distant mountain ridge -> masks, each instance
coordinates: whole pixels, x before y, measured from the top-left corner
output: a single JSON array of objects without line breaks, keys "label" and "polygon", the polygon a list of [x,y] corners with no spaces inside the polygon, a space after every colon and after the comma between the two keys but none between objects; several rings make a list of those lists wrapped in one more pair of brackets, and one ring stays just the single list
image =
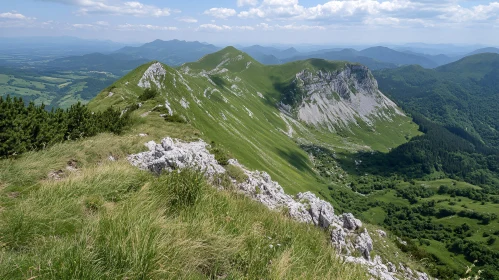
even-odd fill
[{"label": "distant mountain ridge", "polygon": [[125,47],[114,52],[117,53],[126,54],[138,58],[144,58],[150,60],[157,60],[163,63],[173,66],[178,66],[187,62],[196,61],[206,55],[220,50],[220,48],[210,44],[204,44],[197,41],[192,42],[176,40],[164,41],[158,39],[154,41],[138,47]]},{"label": "distant mountain ridge", "polygon": [[119,53],[110,54],[108,55],[100,53],[92,53],[87,55],[77,56],[72,56],[53,60],[47,63],[46,67],[57,70],[71,71],[80,70],[78,71],[84,70],[108,72],[112,73],[118,76],[121,76],[135,68],[143,64],[148,62],[148,60],[143,58],[137,58]]}]

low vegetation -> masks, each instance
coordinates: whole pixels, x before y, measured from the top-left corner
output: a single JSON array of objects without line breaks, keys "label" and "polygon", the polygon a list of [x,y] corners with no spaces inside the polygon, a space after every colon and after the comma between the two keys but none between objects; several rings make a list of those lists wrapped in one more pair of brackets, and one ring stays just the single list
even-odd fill
[{"label": "low vegetation", "polygon": [[139,95],[138,99],[140,100],[138,101],[146,101],[155,98],[158,94],[157,90],[149,88],[146,88],[143,92],[143,93]]},{"label": "low vegetation", "polygon": [[[155,176],[146,171],[140,171],[126,162],[125,155],[143,149],[143,143],[149,138],[157,141],[164,133],[187,140],[196,133],[189,125],[160,122],[151,120],[137,125],[121,136],[106,133],[78,141],[69,141],[38,152],[28,152],[15,159],[0,160],[0,279],[204,279],[208,278],[251,279],[369,279],[362,268],[342,262],[336,255],[328,240],[328,233],[309,225],[294,222],[283,213],[270,211],[262,205],[230,190],[220,191],[210,185],[199,172],[188,170]],[[68,159],[78,163],[76,169],[62,169],[60,178],[49,178],[47,174],[65,165]],[[145,139],[136,135],[137,131],[150,133]],[[108,160],[109,153],[118,161]]]},{"label": "low vegetation", "polygon": [[[381,226],[405,240],[397,243],[400,249],[419,259],[429,272],[440,279],[458,279],[466,276],[466,268],[474,262],[484,279],[497,279],[499,271],[496,238],[495,233],[499,233],[499,195],[493,188],[485,186],[481,187],[457,180],[435,178],[445,177],[445,173],[430,174],[423,180],[414,174],[420,174],[416,164],[406,166],[414,168],[404,173],[392,172],[394,168],[400,168],[404,163],[394,166],[378,161],[371,161],[367,155],[363,155],[362,160],[350,154],[335,154],[327,149],[310,146],[303,146],[313,156],[317,170],[324,180],[330,183],[330,188],[320,193],[330,198],[337,211],[351,211],[364,221]],[[411,152],[404,155],[411,156]]]},{"label": "low vegetation", "polygon": [[46,111],[44,105],[36,106],[33,102],[26,106],[21,98],[7,96],[4,100],[1,96],[0,99],[0,158],[18,155],[28,151],[43,149],[63,141],[74,140],[95,135],[102,132],[111,132],[117,134],[122,133],[125,128],[131,124],[129,113],[122,114],[120,110],[116,110],[111,107],[102,112],[93,113],[84,105],[78,103],[65,110],[59,109],[50,111]]}]

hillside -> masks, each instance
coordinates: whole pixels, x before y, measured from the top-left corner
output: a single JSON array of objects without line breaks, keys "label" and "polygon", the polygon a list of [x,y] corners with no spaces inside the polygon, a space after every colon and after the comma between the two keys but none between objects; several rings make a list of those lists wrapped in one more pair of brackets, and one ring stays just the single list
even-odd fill
[{"label": "hillside", "polygon": [[407,53],[399,52],[386,47],[381,47],[379,46],[366,49],[359,52],[360,55],[372,58],[377,60],[395,64],[396,65],[409,65],[416,64],[421,66],[425,68],[433,68],[439,65],[431,60],[425,57],[419,55]]},{"label": "hillside", "polygon": [[283,61],[289,62],[293,61],[309,59],[313,58],[331,60],[339,60],[348,61],[354,63],[359,63],[366,66],[370,69],[374,70],[379,69],[396,68],[397,66],[395,64],[377,60],[366,56],[359,55],[357,51],[352,49],[345,49],[340,51],[332,50],[327,50],[314,52],[310,54],[303,54],[289,58],[288,58]]},{"label": "hillside", "polygon": [[388,48],[387,47],[377,46],[358,51],[353,49],[349,49],[335,50],[337,49],[316,51],[309,53],[302,53],[295,56],[283,59],[286,61],[294,61],[309,58],[320,58],[330,60],[342,60],[360,63],[374,70],[395,68],[404,65],[419,65],[425,68],[433,68],[457,60],[453,58],[442,55],[429,55],[407,51],[399,51]]},{"label": "hillside", "polygon": [[468,133],[490,147],[499,147],[499,129],[498,125],[499,113],[495,104],[499,103],[499,86],[497,82],[499,75],[499,54],[484,53],[467,57],[453,63],[439,67],[433,70],[425,69],[415,66],[408,66],[397,69],[375,72],[375,76],[379,82],[381,90],[393,97],[401,105],[408,110],[421,114],[442,125],[459,129]]},{"label": "hillside", "polygon": [[[155,62],[141,66],[103,91],[89,106],[95,114],[76,106],[66,113],[63,129],[77,136],[45,145],[36,128],[24,121],[20,135],[11,135],[13,139],[35,138],[39,151],[23,151],[0,161],[0,278],[19,279],[27,275],[41,279],[107,279],[136,278],[157,279],[181,278],[194,279],[217,278],[279,279],[288,278],[369,279],[368,274],[385,279],[428,279],[423,267],[398,249],[396,237],[333,207],[316,194],[328,189],[301,144],[323,144],[342,150],[386,150],[406,141],[415,132],[415,126],[377,88],[376,82],[366,67],[356,64],[310,60],[272,67],[263,66],[245,54],[233,48],[226,49],[177,69]],[[102,127],[112,131],[117,118],[127,122],[126,130],[86,137],[84,130],[93,128],[83,120],[106,119]],[[46,116],[47,123],[57,123],[63,114],[60,110],[49,114],[31,104],[28,110]],[[316,108],[326,120],[316,123],[300,116],[300,110]],[[7,107],[10,118],[0,124],[9,127],[18,120],[11,115],[12,100],[0,104]],[[203,174],[194,170],[208,165]],[[179,170],[169,174],[163,170]],[[335,105],[344,109],[335,111]],[[332,121],[342,117],[342,122]]]},{"label": "hillside", "polygon": [[199,41],[191,42],[176,40],[165,41],[159,40],[154,41],[138,47],[125,47],[114,52],[116,53],[125,54],[136,58],[140,58],[150,60],[157,60],[172,66],[177,66],[187,62],[196,61],[205,55],[218,51],[220,48],[213,45],[200,43]]},{"label": "hillside", "polygon": [[[299,273],[309,279],[327,275],[334,279],[363,279],[366,271],[383,279],[429,279],[411,269],[424,270],[441,279],[466,278],[466,267],[481,256],[476,264],[487,278],[493,279],[497,273],[496,243],[499,195],[487,182],[474,185],[462,181],[471,172],[474,178],[482,178],[472,160],[481,159],[480,167],[494,169],[494,157],[480,158],[485,150],[453,131],[413,114],[413,119],[419,127],[379,90],[376,79],[366,67],[355,63],[311,59],[266,67],[239,50],[229,47],[174,69],[157,61],[142,65],[102,91],[88,106],[92,111],[101,112],[112,107],[131,117],[130,127],[121,135],[103,134],[74,142],[69,141],[38,152],[30,152],[0,162],[1,206],[0,223],[5,230],[0,260],[7,259],[5,277],[15,278],[34,263],[43,268],[31,274],[47,278],[63,271],[99,278],[123,276],[157,278],[179,277],[200,278],[218,275],[254,278],[296,278]],[[446,70],[458,79],[487,77],[487,69],[477,58],[456,64],[454,72]],[[134,165],[159,174],[164,169],[180,169],[201,164],[207,166],[207,183],[198,175],[184,171],[179,175],[161,175],[158,179],[129,166],[125,158]],[[154,250],[171,246],[180,252],[190,244],[207,251],[207,255],[182,254],[178,263],[169,264]],[[117,250],[114,244],[126,244],[132,235],[149,241],[145,232],[155,233],[148,251]],[[51,227],[42,232],[41,221],[50,220],[56,224],[81,214],[85,216],[78,228],[61,231]],[[143,216],[131,216],[124,213],[142,213],[153,218],[155,212],[168,213],[137,231],[125,231],[122,222],[137,223]],[[62,191],[70,191],[68,205],[53,203],[71,215],[54,214],[41,202],[65,196]],[[34,229],[16,240],[18,224],[14,213],[23,213]],[[85,264],[64,270],[60,255],[68,246],[80,249],[67,258]],[[316,262],[293,251],[282,250],[285,232],[297,237],[284,244],[322,261]],[[349,262],[360,263],[360,267],[337,263],[326,238]],[[45,251],[46,239],[55,236],[66,243],[49,252]],[[73,242],[75,234],[105,242],[93,244],[83,241]],[[162,235],[193,238],[178,245]],[[46,209],[44,216],[31,216],[35,211],[27,206]],[[293,222],[290,218],[326,228],[322,230]],[[244,261],[247,254],[263,255],[249,264]],[[271,212],[240,194],[242,193],[278,212]],[[26,259],[20,269],[8,269],[20,259]],[[482,68],[469,78],[463,69]],[[274,268],[276,262],[286,262],[289,269]],[[107,255],[101,253],[106,243],[112,244]],[[134,261],[142,258],[144,252],[153,257],[142,262]],[[362,227],[352,218],[348,211],[363,221]],[[46,266],[43,260],[57,264],[54,269]],[[127,182],[128,178],[135,180],[125,187],[118,182]],[[234,220],[246,222],[223,227]],[[245,246],[252,240],[262,246]],[[232,244],[233,251],[218,244]],[[401,69],[423,69],[416,65]],[[177,138],[187,142],[177,142],[165,137]],[[153,230],[155,226],[172,231]],[[130,217],[126,222],[117,217]],[[170,267],[166,272],[157,267]],[[143,211],[134,211],[133,204]],[[213,191],[211,184],[222,192]],[[96,221],[106,221],[105,227]],[[304,233],[314,236],[308,240]],[[92,267],[91,271],[79,267]]]},{"label": "hillside", "polygon": [[[144,141],[153,140],[159,141],[165,134],[188,141],[195,140],[200,133],[189,125],[168,123],[158,116],[135,122],[131,129],[122,135],[102,134],[95,137],[59,144],[39,152],[29,152],[15,159],[0,160],[0,279],[122,279],[200,279],[224,277],[256,279],[308,278],[351,279],[368,279],[366,269],[357,265],[345,263],[336,256],[328,240],[328,233],[311,225],[295,222],[281,212],[269,210],[261,204],[239,194],[229,188],[219,191],[198,172],[186,171],[158,177],[130,165],[126,160],[127,155],[143,150]],[[187,197],[190,191],[195,192],[191,199],[175,204],[175,197]],[[141,137],[137,133],[147,133],[148,137]],[[134,118],[140,120],[138,113]]]},{"label": "hillside", "polygon": [[[153,100],[144,104],[149,110],[161,110],[164,114],[177,115],[188,120],[208,138],[223,146],[248,167],[266,171],[290,192],[294,193],[304,190],[320,190],[312,165],[306,153],[299,147],[299,143],[315,143],[345,150],[369,149],[386,150],[406,141],[406,137],[417,134],[415,126],[380,94],[367,69],[344,62],[328,62],[320,60],[309,60],[278,66],[264,66],[244,53],[230,47],[204,57],[198,62],[186,64],[177,70],[162,64],[154,63],[142,66],[114,84],[113,96],[106,90],[90,103],[90,107],[98,110],[111,105],[125,107],[148,86],[156,88],[160,94]],[[333,88],[325,92],[313,90],[315,82],[336,84],[337,89]],[[318,120],[307,119],[302,113],[312,110],[322,110]],[[374,103],[362,103],[369,106],[361,113],[355,112],[354,106],[360,106],[364,97]],[[311,81],[304,81],[299,75],[309,75]],[[343,110],[334,110],[335,105]],[[357,69],[357,73],[352,73],[351,69]],[[336,119],[344,120],[338,124]],[[335,94],[336,89],[342,96]]]}]

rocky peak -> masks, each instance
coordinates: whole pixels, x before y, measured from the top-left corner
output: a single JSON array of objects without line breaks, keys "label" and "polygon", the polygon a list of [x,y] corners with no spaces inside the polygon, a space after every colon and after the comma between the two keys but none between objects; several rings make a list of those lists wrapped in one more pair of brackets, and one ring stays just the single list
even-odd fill
[{"label": "rocky peak", "polygon": [[315,71],[307,69],[297,73],[288,91],[284,93],[292,102],[284,102],[285,105],[291,105],[289,112],[305,123],[326,128],[332,131],[342,127],[347,127],[352,124],[356,124],[360,119],[368,125],[373,125],[376,118],[390,119],[394,114],[402,114],[395,104],[378,90],[377,82],[367,67],[354,64],[346,64],[344,68],[334,71],[321,70]]},{"label": "rocky peak", "polygon": [[151,64],[148,69],[144,72],[142,77],[141,78],[138,83],[138,86],[144,88],[151,88],[152,84],[156,85],[156,87],[160,89],[164,87],[163,86],[162,83],[167,73],[165,69],[160,62],[156,62],[152,64]]}]

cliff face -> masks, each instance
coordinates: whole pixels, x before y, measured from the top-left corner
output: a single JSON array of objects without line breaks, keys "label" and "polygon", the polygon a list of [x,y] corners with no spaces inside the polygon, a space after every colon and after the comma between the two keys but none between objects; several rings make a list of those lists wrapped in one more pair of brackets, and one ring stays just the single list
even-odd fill
[{"label": "cliff face", "polygon": [[390,120],[395,114],[404,115],[392,101],[379,91],[377,83],[368,68],[364,66],[347,64],[344,69],[338,71],[330,72],[320,70],[315,73],[309,70],[304,70],[297,73],[292,86],[300,101],[292,107],[287,106],[287,111],[293,114],[300,120],[308,124],[318,127],[326,128],[332,131],[352,125],[358,125],[359,120],[372,127],[376,119]]}]

